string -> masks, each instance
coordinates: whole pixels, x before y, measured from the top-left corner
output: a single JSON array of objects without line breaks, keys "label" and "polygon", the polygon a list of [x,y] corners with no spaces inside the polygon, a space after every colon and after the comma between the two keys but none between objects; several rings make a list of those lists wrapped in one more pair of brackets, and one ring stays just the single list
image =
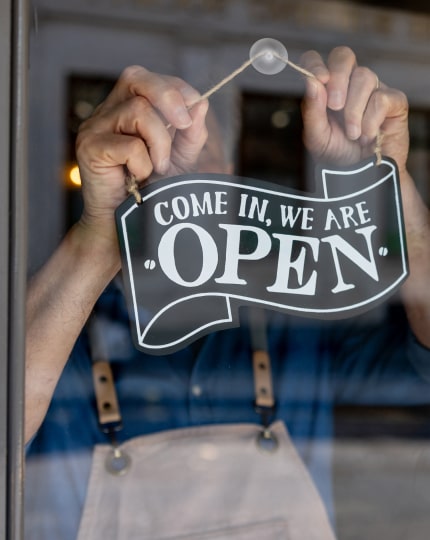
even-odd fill
[{"label": "string", "polygon": [[[214,86],[208,90],[196,100],[186,107],[188,110],[192,109],[195,105],[208,98],[245,70],[248,67],[257,59],[267,53],[266,51],[262,51],[245,62],[239,67],[220,81]],[[276,53],[271,51],[274,57],[282,61],[297,71],[311,78],[316,78],[314,74],[307,70],[295,64],[289,60]],[[172,127],[171,122],[165,127],[168,129]]]},{"label": "string", "polygon": [[[267,51],[262,51],[249,59],[203,94],[186,108],[189,110],[202,101],[207,99],[240,74],[251,65],[255,60],[264,55],[267,54]],[[125,182],[128,193],[134,195],[137,204],[141,204],[142,200],[138,187],[136,177],[126,170]],[[312,78],[316,78],[314,74],[285,58],[273,51],[271,51],[274,57],[280,60],[305,76]],[[166,130],[172,127],[172,123],[166,124]]]},{"label": "string", "polygon": [[[255,60],[264,55],[267,54],[267,51],[261,51],[261,52],[253,56],[203,94],[196,100],[186,107],[189,111],[191,109],[196,105],[202,101],[207,99],[240,74],[251,65],[252,65]],[[137,204],[141,204],[142,200],[139,191],[137,182],[135,176],[127,171],[125,179],[127,191],[135,196],[136,202]],[[274,51],[269,51],[273,56],[303,75],[310,78],[316,79],[316,77],[313,73],[285,58]],[[382,142],[382,135],[379,131],[376,140],[374,152],[376,156],[376,164],[380,165],[382,158],[381,150]],[[172,123],[166,124],[166,130],[172,127]]]},{"label": "string", "polygon": [[[187,107],[188,110],[192,109],[195,105],[206,99],[207,99],[240,74],[258,58],[267,54],[267,51],[262,51],[252,57],[232,72],[203,94],[196,100]],[[292,68],[304,75],[311,78],[316,78],[316,76],[311,72],[286,59],[274,51],[270,51],[273,56]],[[168,129],[173,125],[169,123],[166,127]]]},{"label": "string", "polygon": [[248,67],[252,64],[255,59],[259,57],[263,53],[261,53],[251,58],[245,62],[239,67],[223,79],[210,89],[207,91],[188,107],[189,109],[198,103],[208,98],[241,73]]},{"label": "string", "polygon": [[284,62],[289,66],[295,70],[308,77],[316,79],[316,76],[311,72],[303,68],[292,62],[288,59],[287,60],[280,55],[275,52],[272,52],[273,56],[274,56],[278,59]]},{"label": "string", "polygon": [[[255,55],[245,62],[239,67],[206,92],[197,100],[188,107],[191,108],[199,102],[210,97],[212,95],[251,65],[255,60],[264,55],[267,54],[267,51],[263,51]],[[273,56],[291,67],[301,73],[311,78],[316,78],[314,74],[307,70],[297,65],[273,51],[270,51]]]},{"label": "string", "polygon": [[139,190],[138,184],[135,176],[126,169],[125,177],[125,181],[127,192],[135,197],[136,202],[139,206],[142,202],[142,198],[140,193]]}]

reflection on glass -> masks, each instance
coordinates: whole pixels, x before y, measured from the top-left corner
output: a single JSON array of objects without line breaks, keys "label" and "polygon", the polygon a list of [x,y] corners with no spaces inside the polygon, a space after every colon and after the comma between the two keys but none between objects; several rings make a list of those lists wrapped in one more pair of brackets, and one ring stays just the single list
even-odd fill
[{"label": "reflection on glass", "polygon": [[[27,420],[35,425],[26,449],[25,522],[26,540],[120,539],[301,539],[394,538],[398,531],[415,540],[428,538],[428,425],[430,355],[425,335],[413,333],[425,321],[427,286],[419,288],[417,311],[405,310],[405,294],[399,293],[362,314],[340,320],[308,318],[261,307],[256,300],[238,308],[239,326],[208,333],[170,354],[154,356],[137,350],[133,344],[123,276],[117,273],[119,261],[110,256],[118,247],[103,206],[93,205],[82,228],[72,227],[82,212],[82,191],[64,182],[63,222],[69,231],[60,248],[30,288],[29,316],[30,352],[39,358],[35,366],[29,361],[27,381],[29,401]],[[303,123],[301,106],[304,84],[298,78],[265,81],[255,73],[237,84],[237,93],[211,109],[208,125],[209,137],[196,163],[200,173],[234,173],[310,194],[319,190],[314,174],[315,153],[311,159],[302,142]],[[112,137],[131,137],[138,124],[141,160],[161,141],[159,134],[151,140],[154,117],[160,130],[168,115],[161,102],[162,88],[151,94],[153,80],[145,79],[145,96],[138,105],[131,94],[99,107],[111,90],[119,70],[114,52],[110,55],[114,68],[101,70],[88,52],[63,80],[66,105],[62,112],[65,135],[62,173],[70,179],[76,162],[75,143],[80,123],[98,128],[86,142],[100,160],[112,159]],[[308,2],[295,9],[287,3],[240,3],[185,3],[165,1],[175,17],[199,16],[199,32],[175,36],[176,72],[187,81],[212,57],[230,67],[230,55],[216,54],[228,30],[216,30],[221,18],[246,13],[271,27],[293,15],[296,26],[307,21],[291,51],[312,48],[325,51],[334,38],[317,41]],[[162,42],[171,40],[171,26],[165,28],[156,2],[127,3],[123,10],[144,8],[156,18],[143,29],[131,17],[109,30],[109,38],[131,63],[136,49],[153,71],[154,57],[162,59]],[[423,106],[410,111],[411,148],[407,163],[426,204],[429,199],[428,175],[429,109]],[[224,212],[224,198],[208,200],[203,192],[197,202],[187,193],[177,192],[176,215],[168,205],[162,207],[161,229],[171,218],[184,223],[196,208],[205,207],[208,215]],[[205,245],[196,245],[195,237],[186,237],[178,249],[184,256],[174,269],[186,285],[196,280]],[[425,283],[427,229],[415,243],[409,242],[414,283]],[[246,278],[242,261],[256,251],[256,239],[249,230],[238,242],[236,295]],[[94,176],[106,189],[108,177],[81,153],[88,198],[98,193]],[[178,165],[178,130],[169,134],[174,150],[168,168],[168,177],[185,172]],[[391,228],[375,252],[383,257],[395,249],[398,233]],[[355,230],[360,225],[346,207],[332,227]],[[100,24],[110,18],[108,10],[96,23],[100,60],[109,44]],[[297,272],[299,249],[289,253],[296,290],[307,280]],[[212,305],[207,301],[194,313],[200,325],[214,314]],[[154,278],[147,296],[162,299],[170,292]],[[415,198],[415,205],[404,204],[408,223],[425,212]],[[141,274],[154,272],[162,256],[142,259]],[[175,332],[189,321],[179,310],[169,321]],[[387,196],[371,200],[375,214],[387,212]],[[236,123],[230,114],[233,104],[240,109],[240,128],[232,135],[229,131]],[[326,264],[323,285],[336,281],[337,269]],[[144,221],[134,226],[133,239],[136,243],[149,229]],[[268,266],[259,260],[256,272],[267,286]],[[151,317],[144,300],[137,309],[143,321]],[[40,428],[32,414],[47,405]],[[337,126],[342,133],[349,127],[336,110]],[[353,29],[357,23],[343,10],[347,28]],[[361,198],[352,210],[365,219]],[[205,13],[211,15],[211,31],[205,36]],[[409,184],[402,169],[400,181],[406,195]],[[144,111],[145,123],[136,123],[136,111]],[[237,149],[225,148],[225,141],[237,140]],[[53,388],[53,399],[45,400],[47,386]],[[242,59],[232,42],[228,52]],[[119,113],[127,111],[127,121],[117,122]],[[125,162],[132,168],[134,162],[120,159],[119,175]],[[90,321],[78,332],[80,317]],[[351,265],[351,259],[340,253],[344,265]],[[287,234],[281,222],[276,234]],[[51,22],[62,27],[64,18]],[[154,38],[151,48],[141,45]],[[214,265],[213,277],[222,275]],[[274,231],[264,222],[266,234]]]}]

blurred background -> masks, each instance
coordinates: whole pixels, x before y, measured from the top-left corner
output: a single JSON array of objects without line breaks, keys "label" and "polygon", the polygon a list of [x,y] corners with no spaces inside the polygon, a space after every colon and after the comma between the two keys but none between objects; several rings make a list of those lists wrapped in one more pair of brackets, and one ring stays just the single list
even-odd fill
[{"label": "blurred background", "polygon": [[[325,55],[336,45],[349,45],[357,52],[358,62],[372,68],[386,84],[399,88],[407,94],[411,105],[412,150],[410,167],[426,201],[430,198],[429,172],[430,105],[430,6],[426,0],[388,1],[265,0],[48,0],[32,0],[33,22],[30,50],[30,240],[29,267],[30,274],[43,263],[70,224],[79,214],[79,193],[70,174],[74,164],[74,139],[79,123],[89,115],[110,89],[113,82],[127,65],[140,64],[151,70],[180,76],[203,92],[248,59],[250,46],[261,37],[274,37],[285,45],[292,61],[298,63],[302,53],[311,48]],[[304,87],[302,76],[289,67],[276,76],[264,76],[251,67],[210,99],[223,129],[226,146],[232,148],[236,171],[240,174],[283,182],[287,185],[304,189],[305,158],[301,144],[301,123],[299,106]]]},{"label": "blurred background", "polygon": [[[397,87],[407,94],[411,108],[410,122],[411,136],[410,169],[425,200],[430,203],[430,6],[427,0],[333,1],[315,0],[33,0],[30,51],[29,221],[29,274],[33,273],[46,260],[72,222],[79,217],[81,201],[74,151],[74,141],[79,124],[90,115],[126,65],[141,64],[151,70],[180,76],[204,92],[248,59],[250,46],[261,37],[273,37],[286,45],[291,61],[298,63],[302,53],[311,48],[325,55],[336,45],[349,45],[355,50],[359,63],[371,67],[387,85]],[[430,521],[427,517],[430,500],[430,452],[428,442],[430,427],[428,410],[361,409],[338,410],[335,461],[335,490],[339,532],[342,539],[428,538]],[[225,142],[238,174],[277,182],[303,190],[310,189],[308,165],[301,141],[300,102],[304,87],[302,77],[289,67],[276,76],[263,75],[250,67],[210,100],[221,124]]]}]

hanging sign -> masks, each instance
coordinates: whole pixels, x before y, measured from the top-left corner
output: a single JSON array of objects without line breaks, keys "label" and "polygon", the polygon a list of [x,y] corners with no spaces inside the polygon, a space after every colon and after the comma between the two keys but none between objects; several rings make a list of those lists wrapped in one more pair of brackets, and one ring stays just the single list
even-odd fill
[{"label": "hanging sign", "polygon": [[122,256],[123,271],[135,345],[143,351],[154,354],[170,353],[212,331],[238,325],[238,307],[250,304],[307,317],[328,318],[345,318],[369,309],[392,294],[408,276],[407,257],[397,168],[394,161],[384,157],[378,166],[370,159],[348,169],[319,169],[317,176],[318,192],[314,194],[301,193],[259,180],[218,174],[196,174],[180,176],[156,182],[141,190],[142,202],[138,205],[132,196],[117,209],[116,218]]}]

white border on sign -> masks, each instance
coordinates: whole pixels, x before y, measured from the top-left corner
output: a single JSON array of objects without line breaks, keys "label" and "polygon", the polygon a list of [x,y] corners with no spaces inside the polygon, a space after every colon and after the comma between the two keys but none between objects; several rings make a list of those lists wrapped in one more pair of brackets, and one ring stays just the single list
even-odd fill
[{"label": "white border on sign", "polygon": [[[239,300],[248,303],[258,304],[271,308],[276,308],[292,312],[320,314],[331,314],[361,308],[376,301],[397,287],[407,275],[406,251],[402,233],[399,235],[401,249],[402,273],[397,280],[388,287],[374,296],[356,304],[330,309],[301,308],[252,298],[246,296],[217,293],[200,293],[184,297],[167,305],[158,312],[145,327],[144,332],[140,330],[135,284],[135,278],[132,267],[126,224],[126,219],[139,205],[135,202],[121,217],[121,224],[124,240],[133,305],[138,343],[142,348],[158,350],[177,346],[208,328],[222,324],[232,322],[230,299]],[[151,345],[144,342],[145,338],[152,327],[161,315],[174,306],[190,299],[210,296],[223,296],[226,300],[227,318],[214,320],[195,329],[179,339],[162,345]],[[194,179],[181,181],[160,187],[142,198],[142,203],[164,191],[182,185],[205,184],[236,187],[245,190],[270,194],[284,198],[315,202],[326,201],[338,201],[352,198],[374,189],[391,177],[394,185],[396,213],[398,230],[402,231],[401,208],[401,202],[397,184],[395,180],[395,168],[391,162],[383,159],[381,163],[390,166],[391,172],[362,190],[338,197],[329,197],[327,187],[327,175],[355,175],[373,166],[372,161],[360,168],[348,171],[342,171],[327,169],[322,169],[324,198],[278,192],[272,190],[230,182],[215,180]]]}]

